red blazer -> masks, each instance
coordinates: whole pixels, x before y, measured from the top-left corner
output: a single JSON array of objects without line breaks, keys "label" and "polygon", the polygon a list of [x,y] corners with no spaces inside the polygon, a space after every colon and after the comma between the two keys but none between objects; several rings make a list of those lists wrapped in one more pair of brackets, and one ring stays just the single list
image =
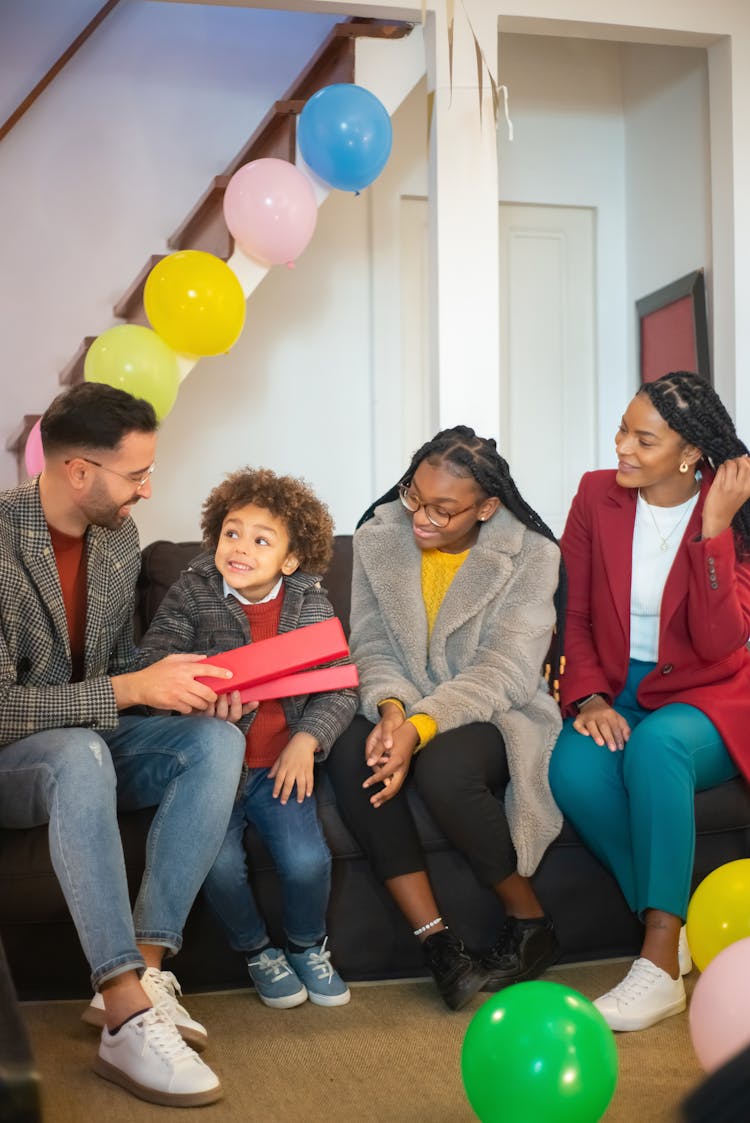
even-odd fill
[{"label": "red blazer", "polygon": [[[716,726],[739,768],[750,778],[750,652],[746,646],[750,633],[750,564],[736,562],[732,528],[711,539],[700,541],[702,505],[714,476],[704,470],[700,496],[689,521],[665,585],[661,608],[657,666],[641,681],[637,700],[648,710],[673,702],[689,703],[704,712]],[[565,638],[566,669],[560,681],[563,713],[573,714],[575,700],[597,691],[612,701],[625,686],[629,661],[632,546],[638,491],[617,486],[615,470],[584,474],[574,499],[561,541],[569,582]]]}]

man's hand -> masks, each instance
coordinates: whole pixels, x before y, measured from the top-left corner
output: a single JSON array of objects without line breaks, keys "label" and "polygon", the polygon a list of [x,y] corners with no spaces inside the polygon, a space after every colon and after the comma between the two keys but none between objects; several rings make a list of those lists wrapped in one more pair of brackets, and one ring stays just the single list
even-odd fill
[{"label": "man's hand", "polygon": [[240,719],[258,708],[259,702],[242,703],[240,691],[232,691],[225,694],[219,694],[214,704],[208,704],[203,712],[204,716],[212,716],[236,724]]},{"label": "man's hand", "polygon": [[112,677],[111,681],[118,710],[123,710],[136,705],[144,705],[163,710],[174,710],[182,714],[188,714],[194,711],[205,712],[216,704],[218,695],[209,687],[195,680],[199,677],[211,677],[225,681],[232,678],[231,671],[200,661],[204,656],[192,653],[170,655],[142,670]]},{"label": "man's hand", "polygon": [[274,779],[273,798],[279,798],[283,806],[287,803],[296,785],[297,789],[297,802],[301,803],[313,793],[314,781],[314,754],[319,744],[316,738],[304,731],[294,734],[269,771],[269,778]]}]

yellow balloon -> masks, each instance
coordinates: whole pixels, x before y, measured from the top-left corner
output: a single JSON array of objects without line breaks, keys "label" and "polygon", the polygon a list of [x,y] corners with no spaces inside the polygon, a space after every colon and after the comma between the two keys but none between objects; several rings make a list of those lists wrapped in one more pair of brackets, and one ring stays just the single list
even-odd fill
[{"label": "yellow balloon", "polygon": [[721,866],[708,875],[696,888],[689,903],[687,918],[687,936],[692,958],[701,971],[725,948],[741,939],[750,937],[750,859],[740,859]]},{"label": "yellow balloon", "polygon": [[202,251],[186,250],[169,255],[156,264],[147,278],[144,290],[145,311],[154,330],[176,351],[196,355],[213,355],[227,352],[238,339],[244,325],[246,302],[239,280],[226,263],[214,255]]}]

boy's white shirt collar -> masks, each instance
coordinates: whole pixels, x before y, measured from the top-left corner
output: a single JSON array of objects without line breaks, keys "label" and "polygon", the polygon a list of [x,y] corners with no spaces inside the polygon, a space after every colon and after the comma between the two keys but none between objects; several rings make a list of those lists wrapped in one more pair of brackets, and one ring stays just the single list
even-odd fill
[{"label": "boy's white shirt collar", "polygon": [[230,595],[236,598],[242,604],[249,605],[266,603],[276,598],[279,594],[283,581],[283,576],[280,576],[276,584],[269,593],[259,601],[254,602],[247,599],[240,593],[229,586],[224,578],[222,578],[223,584],[223,592],[225,597]]}]

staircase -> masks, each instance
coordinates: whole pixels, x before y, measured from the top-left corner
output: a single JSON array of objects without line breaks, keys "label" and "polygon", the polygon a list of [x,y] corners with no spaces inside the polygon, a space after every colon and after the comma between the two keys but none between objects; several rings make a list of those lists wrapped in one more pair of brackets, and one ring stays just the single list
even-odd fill
[{"label": "staircase", "polygon": [[[223,171],[212,180],[205,192],[167,241],[168,252],[189,249],[205,250],[228,262],[239,279],[247,299],[268,272],[268,268],[235,251],[234,243],[223,219],[223,195],[230,178],[242,165],[265,156],[296,162],[296,119],[308,99],[320,88],[335,83],[359,82],[377,95],[391,115],[424,74],[425,65],[421,29],[407,22],[354,17],[336,25],[283,97],[275,102],[251,137]],[[166,254],[153,254],[113,307],[114,315],[124,322],[148,325],[143,304],[143,290],[150,271]],[[38,414],[25,414],[15,434],[7,441],[6,448],[15,455],[19,480],[26,478],[24,451],[29,432],[38,419]],[[65,387],[82,381],[85,356],[96,336],[86,336],[58,378]],[[185,377],[199,359],[178,355],[181,379]],[[329,192],[319,181],[314,183],[319,206]]]}]

